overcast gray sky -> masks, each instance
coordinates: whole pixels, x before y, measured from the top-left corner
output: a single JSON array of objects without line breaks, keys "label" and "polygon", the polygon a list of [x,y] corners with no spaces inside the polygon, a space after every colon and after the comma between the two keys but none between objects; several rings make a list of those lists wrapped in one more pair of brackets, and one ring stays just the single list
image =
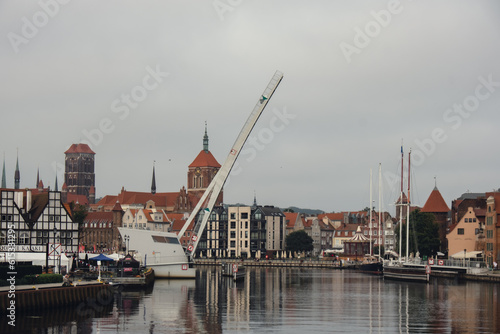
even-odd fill
[{"label": "overcast gray sky", "polygon": [[326,211],[354,211],[369,206],[369,172],[373,170],[373,198],[378,209],[378,163],[382,163],[384,209],[394,214],[394,202],[398,196],[401,140],[406,154],[412,147],[412,196],[416,205],[423,205],[434,186],[434,176],[447,204],[465,192],[484,192],[499,188],[500,62],[500,3],[496,1],[290,1],[249,0],[184,1],[83,1],[43,0],[39,2],[0,1],[0,150],[5,153],[8,187],[13,187],[16,151],[18,147],[22,187],[35,187],[37,167],[45,184],[53,187],[56,173],[61,187],[63,178],[64,151],[73,143],[88,141],[96,154],[96,196],[119,193],[122,186],[131,191],[150,191],[152,164],[156,161],[157,192],[177,191],[186,184],[187,167],[201,150],[205,120],[208,124],[211,151],[221,165],[249,114],[276,70],[282,71],[285,77],[252,133],[224,190],[225,203],[251,203],[255,190],[259,204],[316,208]]}]

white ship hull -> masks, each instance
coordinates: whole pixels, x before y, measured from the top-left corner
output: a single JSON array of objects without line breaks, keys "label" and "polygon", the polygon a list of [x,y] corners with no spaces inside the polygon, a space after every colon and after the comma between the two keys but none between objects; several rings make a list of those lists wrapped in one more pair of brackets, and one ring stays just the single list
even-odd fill
[{"label": "white ship hull", "polygon": [[118,229],[122,237],[122,240],[127,240],[126,236],[129,238],[127,242],[128,249],[138,253],[142,263],[148,267],[153,268],[156,278],[196,278],[196,270],[189,267],[188,259],[184,252],[184,250],[179,242],[175,233],[165,232],[159,232],[144,230],[132,229],[119,227]]}]

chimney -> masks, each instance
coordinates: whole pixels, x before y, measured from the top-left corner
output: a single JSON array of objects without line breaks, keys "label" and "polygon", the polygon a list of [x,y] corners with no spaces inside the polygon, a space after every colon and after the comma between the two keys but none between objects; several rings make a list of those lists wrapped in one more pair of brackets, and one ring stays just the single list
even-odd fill
[{"label": "chimney", "polygon": [[23,196],[23,192],[21,191],[17,191],[16,193],[15,191],[14,200],[15,204],[20,208],[18,209],[23,209],[23,200],[24,200]]},{"label": "chimney", "polygon": [[32,194],[30,189],[27,189],[26,194],[26,212],[29,212],[30,208],[31,210],[32,200]]}]

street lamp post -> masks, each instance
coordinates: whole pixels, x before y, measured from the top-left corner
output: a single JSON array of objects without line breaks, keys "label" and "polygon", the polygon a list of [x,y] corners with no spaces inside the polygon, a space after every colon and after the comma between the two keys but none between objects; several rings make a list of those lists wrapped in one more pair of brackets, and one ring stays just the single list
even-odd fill
[{"label": "street lamp post", "polygon": [[[60,254],[58,255],[55,251],[53,252],[57,255],[54,256],[58,256],[59,256],[59,262],[56,257],[54,260],[54,266],[55,270],[57,268],[57,273],[60,273],[60,258]],[[57,235],[57,230],[55,226],[53,231],[54,233],[54,243],[56,249],[59,239],[59,235]],[[58,266],[57,266],[58,262],[59,264]],[[59,251],[60,252],[60,248]]]},{"label": "street lamp post", "polygon": [[129,243],[130,237],[129,235],[124,235],[124,237],[126,248],[126,254],[128,254],[129,247]]}]

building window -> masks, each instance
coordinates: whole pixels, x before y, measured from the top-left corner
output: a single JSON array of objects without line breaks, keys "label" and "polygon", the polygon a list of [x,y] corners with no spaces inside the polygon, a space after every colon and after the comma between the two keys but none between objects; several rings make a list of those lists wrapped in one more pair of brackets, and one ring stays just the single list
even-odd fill
[{"label": "building window", "polygon": [[487,237],[488,239],[492,239],[493,237],[493,230],[488,230],[486,231],[487,233]]},{"label": "building window", "polygon": [[236,219],[236,215],[233,211],[230,215],[230,219]]},{"label": "building window", "polygon": [[492,225],[492,217],[487,217],[487,225],[490,225],[488,226]]},{"label": "building window", "polygon": [[464,229],[462,228],[458,228],[457,233],[459,235],[464,235]]},{"label": "building window", "polygon": [[248,219],[248,213],[246,212],[242,212],[241,215],[241,219]]},{"label": "building window", "polygon": [[20,234],[19,240],[19,244],[24,245],[29,243],[29,237],[28,233],[24,232]]},{"label": "building window", "polygon": [[231,221],[230,225],[231,223],[231,229],[236,229],[236,222],[235,221]]}]

